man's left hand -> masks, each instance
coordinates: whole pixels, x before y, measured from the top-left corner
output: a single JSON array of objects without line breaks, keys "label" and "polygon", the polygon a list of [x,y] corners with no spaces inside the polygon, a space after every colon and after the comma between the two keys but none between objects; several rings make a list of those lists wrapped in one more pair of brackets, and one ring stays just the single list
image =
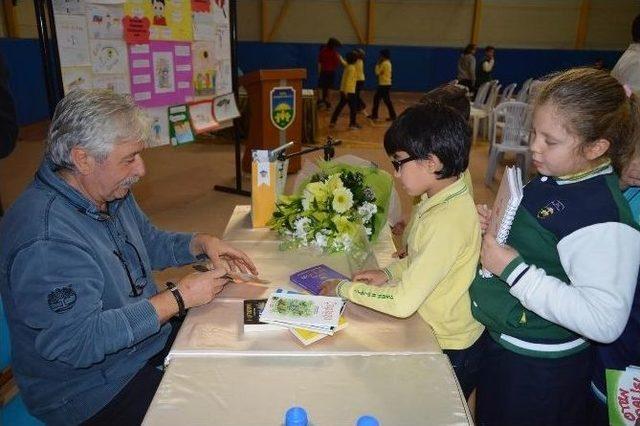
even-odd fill
[{"label": "man's left hand", "polygon": [[208,234],[196,234],[192,240],[190,249],[192,254],[196,255],[203,254],[207,255],[215,268],[222,268],[226,270],[235,271],[248,272],[254,275],[258,274],[257,269],[246,253],[240,250],[235,248],[226,242],[218,238]]},{"label": "man's left hand", "polygon": [[519,255],[517,251],[511,247],[506,245],[499,245],[495,238],[488,233],[484,236],[483,240],[480,259],[483,267],[495,275],[500,276],[503,271],[509,263]]},{"label": "man's left hand", "polygon": [[330,280],[326,280],[321,284],[321,288],[320,295],[325,296],[336,296],[336,288],[338,284],[341,280],[337,279],[328,279]]}]

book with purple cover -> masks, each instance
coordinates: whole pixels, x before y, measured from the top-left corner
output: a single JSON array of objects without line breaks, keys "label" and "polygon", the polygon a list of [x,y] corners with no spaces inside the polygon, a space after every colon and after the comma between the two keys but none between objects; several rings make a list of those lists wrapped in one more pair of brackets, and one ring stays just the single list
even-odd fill
[{"label": "book with purple cover", "polygon": [[323,264],[320,264],[295,273],[290,276],[290,281],[315,295],[319,295],[321,290],[321,286],[324,281],[330,279],[343,279],[348,280],[349,278],[327,266]]}]

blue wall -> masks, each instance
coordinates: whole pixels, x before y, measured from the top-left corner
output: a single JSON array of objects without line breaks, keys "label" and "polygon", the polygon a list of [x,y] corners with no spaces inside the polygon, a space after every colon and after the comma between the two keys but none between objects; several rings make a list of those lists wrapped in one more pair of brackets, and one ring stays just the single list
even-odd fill
[{"label": "blue wall", "polygon": [[[375,87],[373,69],[380,49],[387,48],[391,50],[391,57],[393,64],[393,85],[395,90],[408,91],[425,91],[455,78],[457,61],[460,54],[460,49],[450,48],[403,46],[366,46],[365,70],[367,77],[365,86],[370,89]],[[498,49],[496,55],[496,66],[493,77],[500,80],[503,86],[512,82],[521,83],[528,78],[541,76],[553,71],[579,66],[590,65],[598,58],[602,58],[607,68],[611,69],[621,55],[622,51],[564,50],[520,49]],[[244,73],[263,68],[306,68],[309,73],[304,87],[313,88],[317,81],[317,56],[320,45],[307,43],[278,43],[238,42],[239,64]],[[344,56],[353,46],[343,46],[340,50]],[[483,57],[480,50],[477,55],[478,61]]]},{"label": "blue wall", "polygon": [[48,104],[39,44],[38,39],[18,39],[0,38],[0,53],[8,67],[10,76],[9,86],[15,102],[19,124],[23,125],[39,121],[48,118]]},{"label": "blue wall", "polygon": [[[393,80],[394,89],[404,91],[424,91],[455,78],[459,49],[449,48],[405,46],[366,46],[366,88],[371,89],[377,84],[373,76],[373,68],[380,48],[391,49],[394,73]],[[38,40],[32,39],[14,39],[0,38],[0,51],[9,67],[10,75],[10,85],[16,104],[18,120],[21,125],[48,118],[48,107]],[[556,70],[592,64],[596,58],[603,58],[607,68],[612,68],[622,52],[617,51],[517,49],[497,49],[494,77],[504,85],[513,82],[521,83],[528,78],[541,76]],[[309,73],[304,87],[313,88],[317,81],[317,55],[320,45],[309,43],[280,43],[238,42],[239,67],[246,73],[257,69],[284,68],[306,68]],[[341,53],[347,53],[352,46],[342,46]],[[481,60],[481,51],[477,57]]]}]

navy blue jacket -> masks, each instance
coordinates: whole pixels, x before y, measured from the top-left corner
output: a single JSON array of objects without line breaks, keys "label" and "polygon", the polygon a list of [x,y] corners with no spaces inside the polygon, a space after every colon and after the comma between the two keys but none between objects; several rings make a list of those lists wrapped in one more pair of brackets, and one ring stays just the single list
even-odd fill
[{"label": "navy blue jacket", "polygon": [[[138,206],[132,194],[108,204],[108,213],[104,213],[59,177],[50,161],[44,160],[33,182],[9,209],[0,224],[0,292],[9,324],[14,374],[26,405],[31,413],[48,424],[77,424],[94,415],[112,399],[150,358],[164,347],[170,330],[169,323],[161,326],[156,312],[148,299],[158,292],[151,271],[192,262],[195,258],[188,252],[192,234],[163,232],[154,227]],[[131,280],[140,294],[133,297]]]}]

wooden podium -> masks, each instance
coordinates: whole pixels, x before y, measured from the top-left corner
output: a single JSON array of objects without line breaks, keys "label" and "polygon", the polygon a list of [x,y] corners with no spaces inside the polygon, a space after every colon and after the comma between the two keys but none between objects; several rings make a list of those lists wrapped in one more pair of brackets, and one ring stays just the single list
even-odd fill
[{"label": "wooden podium", "polygon": [[[251,149],[273,149],[290,141],[295,142],[291,152],[299,151],[301,146],[302,132],[302,80],[306,79],[306,69],[272,69],[270,70],[259,70],[245,74],[239,80],[247,91],[249,100],[250,118],[248,141],[242,161],[242,168],[244,172],[251,172]],[[300,168],[301,160],[299,156],[290,159],[288,173],[296,173]]]}]

